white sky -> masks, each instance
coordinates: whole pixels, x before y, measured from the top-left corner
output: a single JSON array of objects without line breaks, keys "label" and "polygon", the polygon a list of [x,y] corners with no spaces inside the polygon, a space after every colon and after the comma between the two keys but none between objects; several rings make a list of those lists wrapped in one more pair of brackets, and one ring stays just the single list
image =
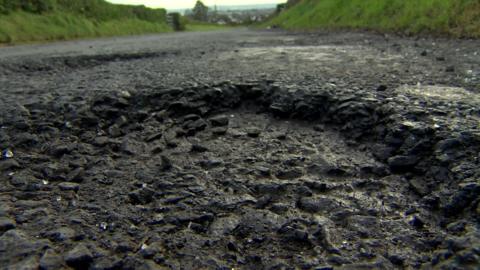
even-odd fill
[{"label": "white sky", "polygon": [[[113,3],[125,4],[144,5],[150,7],[156,8],[161,7],[170,9],[193,8],[197,0],[106,0]],[[219,5],[243,5],[260,4],[264,4],[279,3],[286,2],[286,0],[203,0],[203,3],[208,6]]]}]

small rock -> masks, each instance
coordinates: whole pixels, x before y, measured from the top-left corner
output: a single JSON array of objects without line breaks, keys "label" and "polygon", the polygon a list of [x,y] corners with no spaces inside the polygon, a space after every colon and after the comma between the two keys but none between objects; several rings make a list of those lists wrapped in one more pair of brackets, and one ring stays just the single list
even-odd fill
[{"label": "small rock", "polygon": [[227,133],[228,129],[227,127],[214,127],[216,128],[212,128],[211,131],[214,135],[225,135]]},{"label": "small rock", "polygon": [[239,250],[236,244],[235,243],[230,241],[227,245],[228,250],[232,251],[233,252],[238,252]]},{"label": "small rock", "polygon": [[270,168],[265,167],[261,166],[258,166],[255,168],[261,176],[265,176],[266,177],[271,175],[271,171]]},{"label": "small rock", "polygon": [[165,142],[166,146],[169,148],[175,148],[179,145],[178,144],[175,140],[170,139],[166,139]]},{"label": "small rock", "polygon": [[139,253],[142,257],[146,259],[150,259],[154,257],[159,251],[159,250],[156,245],[151,245],[143,244],[140,249]]},{"label": "small rock", "polygon": [[105,136],[99,136],[101,137],[96,137],[93,142],[93,145],[100,147],[102,147],[106,146],[109,142],[109,138]]},{"label": "small rock", "polygon": [[122,115],[123,116],[118,117],[116,121],[115,120],[115,124],[119,126],[120,127],[126,126],[125,125],[129,122],[127,118],[126,117]]},{"label": "small rock", "polygon": [[126,139],[122,142],[120,150],[125,153],[129,155],[133,155],[136,154],[137,150],[137,147],[134,141],[129,139]]},{"label": "small rock", "polygon": [[383,85],[381,85],[377,87],[377,91],[382,92],[387,90],[387,86]]},{"label": "small rock", "polygon": [[27,258],[22,260],[19,262],[11,265],[7,268],[5,269],[12,269],[31,270],[37,270],[39,267],[38,257],[36,256],[31,256]]},{"label": "small rock", "polygon": [[308,244],[310,243],[309,239],[309,235],[308,232],[307,232],[302,229],[294,227],[296,226],[284,225],[278,231],[278,232],[286,241],[291,242],[289,241],[304,243]]},{"label": "small rock", "polygon": [[93,258],[92,254],[88,248],[83,244],[78,244],[77,246],[67,253],[65,257],[65,261],[67,265],[75,269],[88,269],[89,266],[93,260]]},{"label": "small rock", "polygon": [[196,114],[191,114],[187,115],[182,118],[183,122],[191,121],[195,121],[201,119],[201,116],[200,116]]},{"label": "small rock", "polygon": [[418,229],[422,229],[424,227],[425,223],[421,218],[417,216],[413,216],[409,222],[409,224]]},{"label": "small rock", "polygon": [[327,262],[331,264],[340,266],[341,265],[350,264],[351,262],[350,260],[344,257],[339,255],[333,254],[334,255],[330,255],[327,259]]},{"label": "small rock", "polygon": [[59,183],[58,186],[62,191],[73,191],[77,192],[79,190],[80,186],[78,183],[68,182],[61,182],[63,183]]},{"label": "small rock", "polygon": [[164,133],[159,132],[157,133],[155,133],[149,136],[144,140],[147,142],[152,142],[161,138],[162,138],[163,134]]},{"label": "small rock", "polygon": [[199,162],[199,165],[206,169],[211,169],[219,166],[223,164],[223,161],[219,160],[216,160],[212,159],[210,160],[204,160]]},{"label": "small rock", "polygon": [[205,129],[207,127],[207,123],[202,119],[199,119],[195,121],[190,121],[185,123],[183,127],[184,129],[188,130],[201,131]]},{"label": "small rock", "polygon": [[316,125],[313,127],[314,130],[318,132],[322,132],[325,131],[325,127],[322,125],[318,125],[320,124]]},{"label": "small rock", "polygon": [[388,164],[392,172],[395,172],[400,173],[409,171],[414,168],[418,161],[418,158],[414,156],[395,156],[388,159]]},{"label": "small rock", "polygon": [[304,197],[299,200],[297,204],[297,207],[307,212],[315,213],[320,212],[328,212],[338,207],[339,206],[337,202],[331,199],[324,197],[314,198],[308,197]]},{"label": "small rock", "polygon": [[467,224],[467,222],[463,220],[459,220],[461,221],[458,221],[451,223],[447,225],[447,230],[451,233],[460,233],[465,231]]},{"label": "small rock", "polygon": [[304,183],[304,184],[311,189],[316,191],[319,192],[325,192],[329,190],[329,188],[327,184],[323,182],[313,181],[308,181]]},{"label": "small rock", "polygon": [[252,138],[257,138],[261,134],[261,130],[258,128],[254,127],[250,127],[249,129],[248,127],[246,131],[248,136]]},{"label": "small rock", "polygon": [[191,148],[191,152],[197,152],[199,153],[208,151],[208,148],[205,147],[201,145],[197,144],[193,144]]},{"label": "small rock", "polygon": [[13,158],[14,156],[13,152],[9,149],[6,149],[2,151],[2,158],[6,159]]},{"label": "small rock", "polygon": [[118,259],[113,258],[109,257],[101,257],[103,258],[96,259],[92,266],[89,268],[92,270],[107,270],[118,269],[122,269],[122,262]]},{"label": "small rock", "polygon": [[53,250],[52,249],[48,249],[43,255],[40,260],[39,265],[40,269],[43,270],[50,270],[61,269],[63,262],[63,258],[59,255]]},{"label": "small rock", "polygon": [[275,213],[280,215],[285,213],[286,212],[287,212],[290,207],[290,205],[282,203],[275,203],[271,205],[270,210]]},{"label": "small rock", "polygon": [[287,139],[287,134],[285,133],[277,133],[275,136],[276,139],[281,140],[282,140],[282,141]]},{"label": "small rock", "polygon": [[84,177],[85,171],[83,168],[79,167],[69,173],[68,174],[66,178],[68,181],[73,182],[78,182],[76,183],[82,182]]},{"label": "small rock", "polygon": [[149,203],[153,200],[153,196],[155,193],[155,191],[149,188],[142,188],[129,193],[130,202],[133,204],[139,204],[144,205]]},{"label": "small rock", "polygon": [[54,145],[50,148],[49,153],[53,156],[59,158],[66,154],[67,154],[71,153],[74,147],[73,145],[65,144],[61,144],[57,145]]},{"label": "small rock", "polygon": [[405,261],[405,258],[403,256],[394,254],[392,254],[388,256],[388,260],[393,264],[399,266],[403,266]]},{"label": "small rock", "polygon": [[127,99],[131,98],[132,96],[130,92],[126,90],[121,90],[123,91],[119,91],[118,94],[119,97]]},{"label": "small rock", "polygon": [[430,190],[422,178],[413,178],[409,180],[410,187],[412,188],[413,192],[414,191],[418,194],[422,196],[424,196],[430,193]]},{"label": "small rock", "polygon": [[425,50],[421,52],[420,55],[423,56],[427,56],[428,54],[429,53]]},{"label": "small rock", "polygon": [[133,251],[134,249],[133,245],[129,242],[121,242],[117,244],[115,248],[115,251],[120,253],[124,253]]},{"label": "small rock", "polygon": [[8,159],[6,160],[0,161],[0,171],[7,171],[9,170],[21,168],[20,164],[15,160],[13,159]]},{"label": "small rock", "polygon": [[46,234],[47,237],[56,242],[62,242],[67,240],[74,239],[76,235],[75,231],[73,229],[66,227],[61,227],[47,233]]},{"label": "small rock", "polygon": [[160,170],[162,171],[166,171],[170,170],[173,166],[171,160],[167,157],[164,155],[162,155],[161,158]]},{"label": "small rock", "polygon": [[280,170],[280,171],[276,173],[276,177],[283,180],[286,180],[298,178],[304,175],[301,169],[297,168],[291,168],[293,169]]},{"label": "small rock", "polygon": [[15,145],[18,146],[23,146],[27,147],[29,146],[33,146],[39,143],[39,139],[36,135],[28,133],[22,133],[15,136]]},{"label": "small rock", "polygon": [[315,267],[315,270],[334,270],[334,267],[330,266],[319,266]]},{"label": "small rock", "polygon": [[162,153],[164,149],[160,146],[155,146],[151,151],[152,154],[157,154]]},{"label": "small rock", "polygon": [[0,234],[2,234],[7,231],[15,228],[16,226],[16,225],[15,221],[9,218],[5,217],[0,217]]},{"label": "small rock", "polygon": [[210,118],[210,122],[213,127],[219,127],[228,126],[229,122],[229,118],[227,116],[223,115],[219,115],[212,118]]},{"label": "small rock", "polygon": [[115,124],[111,126],[108,129],[108,134],[112,137],[114,138],[122,136],[122,132],[120,128],[117,124]]}]

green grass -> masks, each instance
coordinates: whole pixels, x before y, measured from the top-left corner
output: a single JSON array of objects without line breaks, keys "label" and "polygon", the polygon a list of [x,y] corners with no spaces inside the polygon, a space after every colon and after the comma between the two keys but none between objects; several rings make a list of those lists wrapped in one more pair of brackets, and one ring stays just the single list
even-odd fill
[{"label": "green grass", "polygon": [[78,15],[66,13],[51,13],[40,15],[23,12],[20,11],[0,16],[0,43],[18,43],[34,41],[43,41],[62,40],[92,37],[128,35],[148,33],[167,32],[172,31],[166,24],[154,23],[137,19],[110,20],[106,21],[94,21]]},{"label": "green grass", "polygon": [[166,23],[166,11],[162,9],[150,9],[143,6],[113,5],[103,0],[26,0],[19,1],[13,0],[0,0],[0,43],[16,43],[36,41],[45,41],[107,36],[130,35],[148,33],[168,32],[173,30]]},{"label": "green grass", "polygon": [[308,30],[322,28],[351,28],[401,32],[409,34],[427,33],[440,34],[446,34],[461,37],[480,37],[480,2],[476,0],[304,0],[292,8],[283,12],[271,20],[267,25],[276,25],[288,29]]}]

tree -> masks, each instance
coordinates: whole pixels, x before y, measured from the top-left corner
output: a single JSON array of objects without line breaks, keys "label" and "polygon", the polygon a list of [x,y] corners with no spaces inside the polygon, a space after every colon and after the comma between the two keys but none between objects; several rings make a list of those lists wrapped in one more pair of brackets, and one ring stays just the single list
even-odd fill
[{"label": "tree", "polygon": [[208,21],[208,7],[205,5],[204,5],[202,1],[198,0],[196,3],[195,7],[193,9],[192,13],[192,17],[194,20],[201,21]]}]

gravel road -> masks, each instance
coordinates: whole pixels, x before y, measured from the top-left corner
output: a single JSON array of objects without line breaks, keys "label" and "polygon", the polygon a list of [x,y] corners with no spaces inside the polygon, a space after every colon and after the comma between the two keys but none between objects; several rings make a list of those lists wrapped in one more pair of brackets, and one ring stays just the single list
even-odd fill
[{"label": "gravel road", "polygon": [[357,32],[296,33],[239,29],[224,32],[182,33],[74,41],[0,48],[0,253],[0,269],[413,269],[477,269],[480,264],[480,128],[480,41],[437,38],[417,38]]}]

